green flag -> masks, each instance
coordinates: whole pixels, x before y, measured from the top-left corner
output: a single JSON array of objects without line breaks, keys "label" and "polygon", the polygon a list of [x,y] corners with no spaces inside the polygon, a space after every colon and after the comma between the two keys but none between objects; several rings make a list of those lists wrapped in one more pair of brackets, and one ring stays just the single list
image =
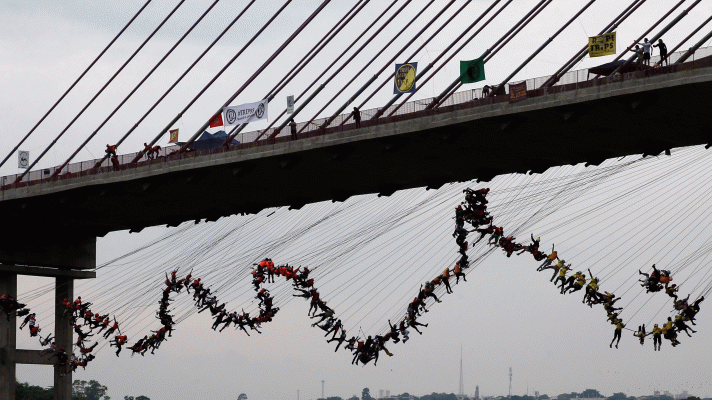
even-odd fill
[{"label": "green flag", "polygon": [[468,61],[460,61],[460,79],[462,84],[470,83],[474,83],[485,79],[484,62],[482,58],[479,58],[474,60]]}]

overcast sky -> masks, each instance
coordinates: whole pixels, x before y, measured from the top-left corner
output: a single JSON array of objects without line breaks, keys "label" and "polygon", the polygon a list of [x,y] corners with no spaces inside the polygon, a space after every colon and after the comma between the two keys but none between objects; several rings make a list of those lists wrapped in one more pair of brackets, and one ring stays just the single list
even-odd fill
[{"label": "overcast sky", "polygon": [[[347,352],[334,353],[305,317],[307,306],[297,301],[288,304],[263,334],[249,337],[231,330],[218,335],[208,329],[210,322],[203,314],[189,318],[155,356],[115,358],[107,347],[89,369],[75,375],[80,379],[96,379],[109,386],[111,397],[146,395],[153,399],[192,398],[236,398],[241,391],[256,399],[283,399],[319,397],[322,379],[326,381],[326,394],[347,397],[369,387],[373,395],[383,388],[395,393],[457,392],[459,352],[464,349],[465,391],[472,394],[477,383],[485,395],[505,394],[508,386],[507,368],[514,368],[513,394],[538,391],[552,395],[594,387],[608,395],[620,390],[638,396],[660,389],[712,397],[709,373],[710,314],[701,313],[699,333],[674,351],[666,342],[662,353],[654,353],[649,343],[642,349],[627,331],[619,351],[606,347],[613,332],[602,311],[579,305],[580,296],[561,296],[547,283],[548,274],[536,274],[532,258],[507,258],[495,252],[468,279],[422,320],[431,324],[422,337],[413,331],[409,345],[393,345],[394,358],[380,360],[378,367],[353,367]],[[0,1],[0,124],[3,128],[0,153],[5,156],[142,5],[141,1],[102,2],[26,1]],[[77,157],[77,161],[101,157],[106,143],[119,139],[244,6],[246,1],[222,1]],[[61,164],[89,132],[93,131],[208,5],[209,1],[188,1],[62,138],[38,166],[47,167]],[[259,1],[123,145],[120,152],[136,151],[166,125],[282,4],[277,1]],[[177,2],[154,1],[117,43],[21,148],[36,156],[62,130]],[[194,133],[316,7],[319,1],[299,0],[293,3],[177,123],[183,138]],[[611,285],[631,287],[636,269],[666,257],[669,264],[682,257],[675,253],[660,255],[641,244],[642,254],[630,261],[628,245],[616,246],[616,240],[626,243],[625,219],[620,219],[621,229],[608,231],[589,221],[578,240],[571,239],[565,227],[541,239],[547,247],[553,242],[574,253],[573,261],[594,260],[593,272],[603,271],[606,265],[630,264],[625,272],[611,278]],[[330,115],[391,57],[445,2],[438,1],[359,78],[352,77],[427,2],[416,0],[334,81],[296,120],[307,120],[349,80],[351,84],[322,115]],[[456,188],[450,188],[416,226],[382,233],[400,236],[402,232],[418,232],[417,243],[434,248],[434,257],[391,261],[387,282],[417,291],[420,281],[393,272],[411,268],[444,269],[436,261],[450,259],[455,245],[446,240],[447,248],[435,241],[449,236],[451,208],[459,201]],[[548,75],[555,71],[627,5],[625,1],[599,0],[513,80]],[[556,0],[486,66],[487,80],[471,87],[498,83],[584,4],[583,0]],[[259,101],[293,65],[356,2],[335,0],[233,104]],[[416,95],[416,99],[438,95],[459,73],[458,60],[478,57],[535,4],[534,0],[517,0]],[[299,94],[387,3],[372,0],[347,28],[269,106],[270,117],[282,112],[287,94]],[[337,288],[353,274],[358,281],[385,278],[359,275],[373,261],[358,252],[339,261],[341,278],[330,281],[323,290],[349,310],[364,299],[356,284],[342,294]],[[649,0],[617,30],[619,53],[672,5],[671,1]],[[413,60],[424,65],[435,58],[491,1],[475,1]],[[157,227],[138,234],[115,232],[98,241],[100,263],[125,253],[166,231]],[[525,226],[526,209],[514,210],[506,206],[518,192],[507,190],[527,182],[503,177],[492,183],[501,213],[511,213],[506,226]],[[712,4],[705,1],[664,37],[670,49],[712,13]],[[416,190],[363,206],[363,213],[393,206],[379,218],[395,218],[397,210],[432,192]],[[237,277],[257,256],[259,243],[247,241],[231,246],[241,260],[226,282],[245,290],[249,282]],[[701,148],[649,163],[659,171],[678,161],[683,166],[679,176],[692,176],[700,171],[685,160],[705,155]],[[306,252],[318,244],[306,237],[301,248],[276,249],[275,262],[311,261]],[[50,386],[51,368],[21,365],[18,369],[19,380]],[[120,283],[131,286],[153,278],[160,286],[161,274],[185,260],[174,259],[164,267],[157,258],[151,276],[143,272]],[[302,211],[279,212],[309,218],[366,200],[358,198],[340,205],[315,205]],[[659,215],[673,197],[652,196],[657,200],[631,221],[647,220]],[[81,289],[94,292],[119,285],[115,274],[98,272],[99,278]],[[564,210],[520,231],[521,239],[562,218],[575,224]],[[388,84],[365,108],[379,107],[393,96]],[[584,211],[613,194],[602,190],[589,195]],[[374,323],[387,314],[368,302],[364,312]],[[96,293],[96,309],[116,307],[115,299]],[[397,296],[386,293],[374,297],[390,307],[399,307]],[[532,212],[550,199],[536,196],[526,203]],[[184,234],[198,245],[207,232],[190,230]],[[612,56],[582,61],[579,69],[612,60]],[[627,187],[650,171],[642,169],[621,182]],[[0,171],[2,175],[18,173],[14,157]],[[660,298],[656,308],[642,311],[646,324],[664,304]],[[48,282],[40,279],[22,281],[23,291]],[[709,222],[710,215],[701,210],[685,217]],[[610,213],[626,211],[630,203],[612,203]],[[224,290],[232,300],[244,301],[238,289]],[[217,224],[240,226],[247,220],[235,218]],[[37,348],[22,332],[20,347]],[[116,313],[119,321],[136,313],[128,309]],[[572,173],[568,168],[548,172],[551,177]],[[696,192],[702,200],[708,188],[703,181]],[[324,265],[322,274],[328,274],[327,258],[313,259]],[[690,40],[690,46],[709,31],[709,27]],[[200,265],[205,276],[216,266]],[[377,255],[396,252],[386,246]],[[662,178],[651,188],[665,188]],[[354,228],[344,224],[344,235]],[[689,253],[700,247],[680,248]],[[447,15],[462,3],[458,0]],[[220,268],[232,267],[226,260]]]}]

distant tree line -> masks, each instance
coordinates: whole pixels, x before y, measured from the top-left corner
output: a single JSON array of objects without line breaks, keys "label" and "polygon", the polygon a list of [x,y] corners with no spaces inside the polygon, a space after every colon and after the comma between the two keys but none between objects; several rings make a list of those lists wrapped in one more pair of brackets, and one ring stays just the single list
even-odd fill
[{"label": "distant tree line", "polygon": [[[108,388],[95,380],[85,381],[75,380],[72,385],[72,400],[110,400],[110,397],[106,395]],[[16,381],[16,387],[15,396],[16,400],[54,400],[54,387],[45,388],[38,386],[29,385],[29,383],[21,383]],[[150,400],[150,398],[143,396],[124,396],[124,400]]]}]

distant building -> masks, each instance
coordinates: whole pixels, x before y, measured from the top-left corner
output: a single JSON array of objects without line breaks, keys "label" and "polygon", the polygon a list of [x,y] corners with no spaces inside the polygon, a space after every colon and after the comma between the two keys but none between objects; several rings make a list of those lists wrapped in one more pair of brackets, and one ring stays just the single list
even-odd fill
[{"label": "distant building", "polygon": [[379,399],[383,399],[384,397],[384,390],[380,389],[382,390],[379,390]]}]

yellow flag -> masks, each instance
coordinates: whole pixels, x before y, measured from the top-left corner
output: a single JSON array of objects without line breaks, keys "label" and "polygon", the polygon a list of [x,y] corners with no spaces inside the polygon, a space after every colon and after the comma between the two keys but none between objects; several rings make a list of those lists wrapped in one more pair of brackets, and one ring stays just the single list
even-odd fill
[{"label": "yellow flag", "polygon": [[599,36],[589,37],[589,44],[588,48],[590,57],[596,57],[616,54],[616,32],[612,32]]}]

